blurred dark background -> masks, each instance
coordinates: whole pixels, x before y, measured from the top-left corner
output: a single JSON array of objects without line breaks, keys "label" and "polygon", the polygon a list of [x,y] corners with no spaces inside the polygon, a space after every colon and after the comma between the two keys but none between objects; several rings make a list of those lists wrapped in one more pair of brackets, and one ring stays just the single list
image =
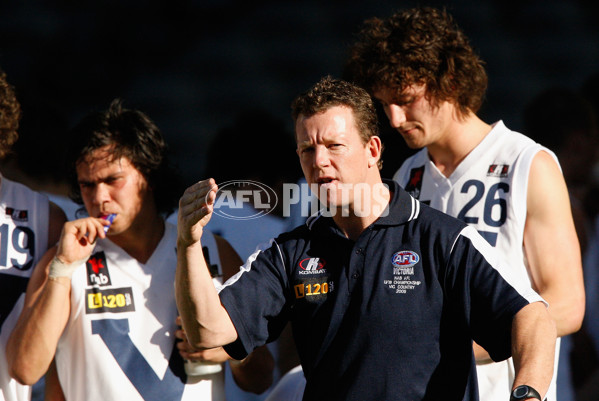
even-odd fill
[{"label": "blurred dark background", "polygon": [[[511,129],[521,130],[521,114],[525,104],[544,88],[557,85],[578,89],[590,75],[599,71],[599,8],[596,1],[553,0],[449,1],[297,1],[157,0],[57,1],[24,0],[0,3],[0,64],[17,91],[31,119],[36,110],[52,111],[70,126],[90,110],[105,109],[113,98],[122,97],[126,105],[146,111],[163,130],[187,183],[200,179],[208,170],[206,164],[208,143],[215,135],[249,109],[263,109],[282,120],[288,130],[292,130],[289,114],[291,100],[326,74],[340,77],[347,50],[361,21],[372,16],[384,17],[394,10],[417,5],[447,6],[487,64],[490,79],[486,102],[480,114],[488,123],[502,118]],[[381,120],[386,147],[384,175],[390,176],[399,165],[407,151],[397,136],[388,132],[386,120]],[[262,146],[263,152],[255,151],[257,158],[269,159],[268,143],[260,143],[259,127],[252,122],[246,131]],[[41,130],[49,119],[40,113],[36,126]],[[49,127],[45,135],[53,135],[57,144],[65,140]],[[31,140],[26,146],[42,146],[43,141]]]}]

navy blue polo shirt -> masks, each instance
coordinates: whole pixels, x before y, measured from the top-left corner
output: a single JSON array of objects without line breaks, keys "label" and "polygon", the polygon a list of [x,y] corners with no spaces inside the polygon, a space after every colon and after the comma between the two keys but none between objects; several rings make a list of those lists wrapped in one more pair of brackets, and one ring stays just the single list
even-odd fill
[{"label": "navy blue polo shirt", "polygon": [[393,193],[386,216],[381,217],[364,231],[355,242],[345,237],[330,217],[314,216],[306,224],[271,241],[269,246],[250,257],[239,273],[228,281],[219,295],[237,330],[238,340],[224,348],[233,358],[241,359],[257,347],[276,339],[287,322],[291,321],[295,341],[307,381],[304,400],[478,400],[476,376],[471,338],[483,346],[497,362],[510,356],[512,318],[525,304],[542,299],[529,287],[518,288],[495,251],[475,230],[456,219],[424,205],[413,198],[394,182],[385,181]]}]

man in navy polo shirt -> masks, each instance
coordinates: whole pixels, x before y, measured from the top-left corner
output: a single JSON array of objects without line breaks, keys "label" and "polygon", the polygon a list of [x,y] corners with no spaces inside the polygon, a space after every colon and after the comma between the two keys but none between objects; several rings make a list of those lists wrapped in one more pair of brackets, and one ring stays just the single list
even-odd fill
[{"label": "man in navy polo shirt", "polygon": [[201,235],[213,211],[217,189],[213,179],[201,181],[188,188],[180,200],[178,234],[177,303],[190,341],[197,349],[223,346],[232,357],[240,359],[259,346],[277,338],[285,324],[290,320],[307,383],[303,400],[478,400],[476,373],[471,338],[486,348],[495,361],[513,356],[518,370],[514,386],[521,386],[522,399],[542,399],[552,376],[556,330],[542,299],[530,287],[518,284],[494,249],[473,229],[461,222],[418,202],[398,185],[381,179],[379,168],[382,149],[374,106],[367,92],[353,85],[327,77],[296,99],[292,105],[299,159],[307,182],[312,185],[326,209],[308,219],[307,223],[272,240],[268,246],[250,257],[239,273],[228,280],[217,295],[201,252]]}]

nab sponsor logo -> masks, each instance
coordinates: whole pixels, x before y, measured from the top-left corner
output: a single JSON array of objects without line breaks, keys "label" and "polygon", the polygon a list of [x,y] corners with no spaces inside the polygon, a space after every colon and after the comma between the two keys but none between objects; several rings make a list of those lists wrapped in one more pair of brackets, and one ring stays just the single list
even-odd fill
[{"label": "nab sponsor logo", "polygon": [[299,271],[300,274],[320,274],[325,272],[324,266],[327,265],[325,261],[319,258],[307,258],[299,261],[299,266],[302,270]]},{"label": "nab sponsor logo", "polygon": [[90,257],[86,263],[88,286],[107,286],[112,284],[109,273],[104,252],[101,251],[94,254]]},{"label": "nab sponsor logo", "polygon": [[410,171],[410,177],[406,186],[405,189],[408,193],[417,199],[419,199],[422,186],[422,181],[424,173],[425,165],[420,167],[414,168]]},{"label": "nab sponsor logo", "polygon": [[413,266],[418,263],[420,258],[418,254],[414,252],[410,251],[401,251],[394,254],[392,258],[392,262],[393,266],[400,268],[408,268]]}]

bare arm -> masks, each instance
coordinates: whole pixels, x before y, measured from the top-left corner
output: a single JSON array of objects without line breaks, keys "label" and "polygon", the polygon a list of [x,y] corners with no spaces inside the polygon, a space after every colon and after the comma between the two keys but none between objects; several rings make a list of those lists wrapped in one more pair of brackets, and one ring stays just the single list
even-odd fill
[{"label": "bare arm", "polygon": [[216,194],[217,188],[213,178],[195,184],[188,188],[180,199],[179,206],[177,250],[178,259],[175,280],[175,290],[177,306],[183,321],[183,327],[192,346],[197,349],[215,348],[231,343],[237,339],[237,332],[227,312],[220,302],[217,292],[214,286],[202,252],[201,236],[204,228],[210,219]]},{"label": "bare arm", "polygon": [[28,284],[25,299],[25,304],[18,321],[7,343],[7,359],[11,376],[21,383],[31,385],[35,383],[47,370],[54,356],[58,341],[67,323],[70,312],[70,276],[50,276],[50,266],[54,264],[57,257],[63,264],[70,265],[87,257],[91,252],[96,236],[104,237],[103,224],[100,219],[88,218],[65,223],[58,246],[47,251],[37,265]]},{"label": "bare arm", "polygon": [[[270,387],[273,381],[274,359],[271,353],[266,345],[256,349],[241,361],[231,360],[229,361],[233,378],[237,384],[242,390],[258,394],[262,393]],[[223,279],[226,280],[239,271],[239,268],[243,263],[240,257],[228,241],[221,237],[215,236],[223,269]]]},{"label": "bare arm", "polygon": [[241,361],[230,360],[231,372],[236,383],[242,390],[258,394],[260,394],[267,390],[273,383],[273,371],[275,363],[274,359],[267,346],[262,346],[257,348],[244,359]]},{"label": "bare arm", "polygon": [[[272,383],[273,379],[274,359],[266,346],[258,348],[242,361],[235,361],[226,353],[222,347],[207,349],[197,350],[192,347],[187,338],[185,331],[181,329],[176,331],[175,336],[181,340],[177,346],[183,358],[192,361],[204,361],[214,363],[223,363],[229,361],[233,378],[237,384],[242,390],[258,394],[262,393],[268,389]],[[231,245],[223,238],[219,236],[215,236],[222,265],[223,271],[223,279],[226,280],[237,272],[242,263],[241,259]],[[177,325],[183,325],[180,316],[177,320]]]},{"label": "bare arm", "polygon": [[516,374],[513,385],[513,389],[520,385],[528,385],[536,389],[544,397],[547,392],[553,373],[556,333],[555,325],[544,304],[540,302],[535,302],[524,307],[514,317],[512,325],[512,352]]},{"label": "bare arm", "polygon": [[478,365],[492,363],[494,362],[491,358],[489,354],[484,348],[473,341],[473,349],[476,362]]},{"label": "bare arm", "polygon": [[[558,336],[570,334],[579,329],[584,315],[584,289],[580,249],[572,215],[566,184],[559,168],[552,157],[544,151],[535,156],[530,172],[527,199],[527,217],[524,234],[524,247],[534,288],[549,304],[549,312],[556,323]],[[493,362],[486,350],[474,343],[474,352],[477,363],[482,364]]]},{"label": "bare arm", "polygon": [[528,263],[534,289],[549,303],[549,312],[556,324],[558,337],[576,332],[580,328],[584,314],[585,300],[580,248],[573,220],[567,188],[560,170],[552,157],[545,152],[539,152],[534,159],[530,171],[527,200],[527,215],[524,233],[524,248]]},{"label": "bare arm", "polygon": [[[45,286],[47,279],[47,267],[50,261],[54,256],[56,252],[55,246],[59,239],[63,226],[66,221],[66,216],[62,209],[52,202],[49,202],[48,241],[46,252],[39,261],[29,281],[25,299],[25,304],[24,308],[31,308],[42,292]],[[24,370],[31,371],[31,367],[22,367],[27,361],[22,360],[8,365],[15,368],[10,372],[16,376],[19,382],[34,382],[33,376],[42,376],[44,372],[34,371],[32,377],[27,377],[27,374],[21,374]],[[8,343],[7,352],[8,361],[14,360],[16,350],[12,343],[16,340],[11,338]],[[62,311],[57,316],[56,323],[58,328],[63,325],[61,319]],[[52,349],[51,340],[50,344],[46,343],[42,345],[47,349]],[[45,365],[44,361],[36,366],[41,368]],[[45,336],[41,339],[48,340]],[[51,351],[46,351],[45,354],[49,353]]]},{"label": "bare arm", "polygon": [[42,258],[36,267],[28,284],[25,300],[25,304],[18,321],[7,343],[6,351],[10,374],[19,382],[23,384],[32,385],[43,376],[52,361],[59,338],[68,320],[70,300],[70,280],[47,281],[49,263],[55,255],[56,249],[52,247]]}]

